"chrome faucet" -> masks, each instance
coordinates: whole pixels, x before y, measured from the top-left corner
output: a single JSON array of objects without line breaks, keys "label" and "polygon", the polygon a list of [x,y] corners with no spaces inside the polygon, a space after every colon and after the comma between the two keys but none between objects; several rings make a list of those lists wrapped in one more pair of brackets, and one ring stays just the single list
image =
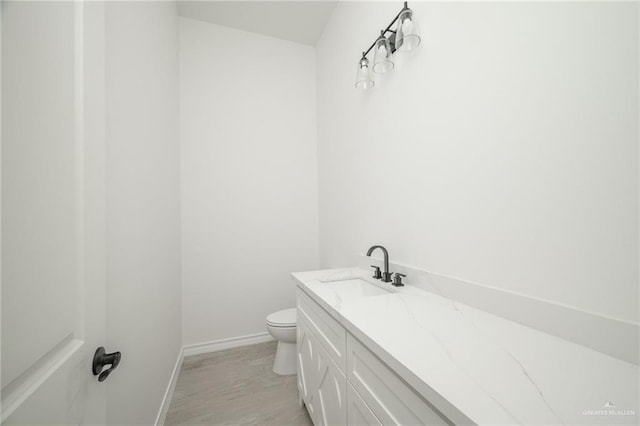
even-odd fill
[{"label": "chrome faucet", "polygon": [[388,251],[384,247],[379,245],[376,245],[369,248],[366,254],[369,258],[375,249],[381,249],[383,253],[384,257],[384,270],[381,277],[379,273],[379,268],[377,268],[375,278],[380,279],[384,282],[391,282],[392,280],[391,278],[392,274],[389,270],[389,258]]}]

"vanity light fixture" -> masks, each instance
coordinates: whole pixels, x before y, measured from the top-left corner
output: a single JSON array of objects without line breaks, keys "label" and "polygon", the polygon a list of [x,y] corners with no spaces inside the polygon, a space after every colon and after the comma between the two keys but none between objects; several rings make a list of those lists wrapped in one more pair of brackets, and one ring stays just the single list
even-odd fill
[{"label": "vanity light fixture", "polygon": [[358,63],[358,67],[356,83],[356,88],[364,90],[368,89],[374,86],[374,82],[371,77],[369,63],[369,61],[366,56],[364,51],[362,57]]},{"label": "vanity light fixture", "polygon": [[420,44],[421,39],[415,19],[413,11],[407,7],[407,3],[405,1],[405,5],[398,17],[398,23],[395,36],[395,46],[398,51],[403,52],[407,52],[412,50]]},{"label": "vanity light fixture", "polygon": [[385,73],[393,69],[394,65],[392,58],[392,55],[390,41],[383,34],[383,30],[375,43],[375,51],[374,56],[373,71],[380,74]]},{"label": "vanity light fixture", "polygon": [[[371,50],[375,48],[374,53],[373,72],[381,74],[389,71],[394,68],[394,64],[392,56],[396,51],[403,52],[407,52],[416,48],[420,44],[421,40],[414,13],[408,6],[408,4],[405,0],[403,9],[398,14],[384,30],[381,30],[380,35],[368,49],[363,53],[361,58],[358,63],[358,69],[356,81],[356,88],[364,90],[374,87],[375,83],[371,78],[369,62],[366,56]],[[395,30],[390,29],[397,23]]]}]

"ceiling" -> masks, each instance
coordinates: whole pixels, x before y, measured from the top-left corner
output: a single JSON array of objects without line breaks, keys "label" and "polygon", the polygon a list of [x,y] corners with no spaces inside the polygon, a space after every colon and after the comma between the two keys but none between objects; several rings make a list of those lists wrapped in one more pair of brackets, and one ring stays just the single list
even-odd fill
[{"label": "ceiling", "polygon": [[180,16],[199,20],[304,44],[315,45],[322,33],[338,1],[208,1],[196,1],[180,0],[178,4],[178,11]]}]

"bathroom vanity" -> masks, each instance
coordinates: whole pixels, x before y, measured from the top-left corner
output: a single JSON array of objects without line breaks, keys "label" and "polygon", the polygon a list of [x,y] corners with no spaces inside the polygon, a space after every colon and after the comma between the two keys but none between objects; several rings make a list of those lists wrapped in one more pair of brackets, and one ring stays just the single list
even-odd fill
[{"label": "bathroom vanity", "polygon": [[[345,269],[292,273],[297,286],[297,357],[299,399],[305,405],[315,426],[325,425],[514,424],[629,424],[637,421],[638,366],[618,359],[411,286],[397,288],[370,278],[371,272],[352,267]],[[616,406],[603,409],[607,403]]]},{"label": "bathroom vanity", "polygon": [[405,383],[369,349],[352,336],[339,322],[326,312],[302,290],[298,290],[297,298],[298,318],[298,385],[301,397],[304,402],[315,425],[366,424],[392,424],[396,423],[414,425],[425,422],[436,425],[447,424],[446,420],[425,400],[418,393]]}]

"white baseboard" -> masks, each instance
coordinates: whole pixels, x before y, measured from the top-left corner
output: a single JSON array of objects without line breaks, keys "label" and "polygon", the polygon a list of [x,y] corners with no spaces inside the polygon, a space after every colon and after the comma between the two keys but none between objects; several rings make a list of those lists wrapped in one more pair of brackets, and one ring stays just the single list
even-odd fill
[{"label": "white baseboard", "polygon": [[165,421],[166,416],[172,399],[179,374],[183,362],[184,356],[184,347],[182,347],[179,353],[171,376],[166,390],[163,399],[155,422],[155,426],[163,426]]},{"label": "white baseboard", "polygon": [[220,351],[222,350],[261,343],[272,341],[274,340],[268,332],[254,334],[225,339],[188,345],[183,346],[183,354],[185,357],[195,355]]}]

